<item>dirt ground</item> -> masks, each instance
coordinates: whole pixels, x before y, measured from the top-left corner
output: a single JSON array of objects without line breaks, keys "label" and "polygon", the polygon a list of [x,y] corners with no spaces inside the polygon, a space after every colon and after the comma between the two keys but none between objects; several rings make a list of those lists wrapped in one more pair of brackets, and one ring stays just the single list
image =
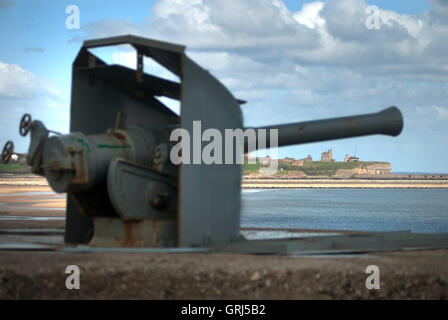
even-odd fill
[{"label": "dirt ground", "polygon": [[[38,251],[0,250],[0,299],[282,299],[448,299],[448,250],[436,250],[377,253],[347,256],[342,255],[301,257],[212,253],[121,253],[116,252],[100,253],[71,253],[62,251],[63,246],[62,237],[65,201],[63,197],[51,193],[48,187],[41,185],[29,186],[29,181],[22,179],[19,187],[0,181],[0,219],[0,245],[18,237],[7,233],[19,228],[35,232],[44,229],[59,230],[59,235],[53,236],[57,241],[52,240],[54,251]],[[80,290],[67,290],[65,283],[68,276],[65,272],[68,265],[77,265],[80,270]],[[365,272],[368,265],[377,265],[380,271],[380,289],[367,290],[365,283],[368,276]],[[27,220],[25,219],[46,217],[50,220]]]},{"label": "dirt ground", "polygon": [[[448,299],[448,250],[443,250],[385,253],[354,258],[336,257],[326,257],[300,258],[296,257],[223,254],[116,253],[17,252],[0,252],[0,299]],[[65,270],[68,265],[77,265],[80,270],[80,290],[68,290],[65,285],[66,277]],[[373,264],[380,268],[380,289],[366,290],[365,282],[368,275],[365,271],[366,267]]]}]

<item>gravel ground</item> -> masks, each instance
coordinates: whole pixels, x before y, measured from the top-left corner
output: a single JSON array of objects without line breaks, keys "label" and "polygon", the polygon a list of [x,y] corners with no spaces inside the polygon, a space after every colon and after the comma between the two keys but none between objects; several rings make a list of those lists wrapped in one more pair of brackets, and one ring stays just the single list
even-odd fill
[{"label": "gravel ground", "polygon": [[[350,258],[344,257],[317,257],[307,258],[226,254],[111,253],[22,252],[0,252],[0,299],[448,299],[448,250],[396,252]],[[380,268],[380,280],[381,286],[379,290],[368,290],[365,286],[366,277],[365,268],[372,263]],[[66,266],[75,264],[80,268],[80,290],[69,290],[65,288]]]}]

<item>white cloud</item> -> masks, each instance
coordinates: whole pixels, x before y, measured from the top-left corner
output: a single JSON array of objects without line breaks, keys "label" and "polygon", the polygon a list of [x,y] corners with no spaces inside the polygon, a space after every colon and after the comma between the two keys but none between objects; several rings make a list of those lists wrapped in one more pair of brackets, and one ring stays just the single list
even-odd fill
[{"label": "white cloud", "polygon": [[131,50],[133,51],[125,52],[112,52],[112,63],[115,64],[121,65],[132,69],[136,69],[137,61],[137,55],[135,50]]},{"label": "white cloud", "polygon": [[[101,55],[98,55],[99,57],[108,63],[121,65],[135,70],[137,63],[137,57],[135,49],[131,49],[128,51],[110,51],[110,59]],[[172,81],[179,82],[179,77],[172,73],[167,69],[155,61],[149,58],[145,57],[143,63],[145,72],[158,77]]]},{"label": "white cloud", "polygon": [[38,53],[43,53],[45,50],[43,48],[39,47],[27,46],[29,47],[25,47],[24,50],[27,53],[37,52]]},{"label": "white cloud", "polygon": [[0,98],[14,98],[23,99],[28,98],[34,95],[38,86],[38,82],[36,76],[30,72],[23,69],[19,66],[15,64],[10,65],[0,61]]},{"label": "white cloud", "polygon": [[305,25],[309,28],[313,29],[317,26],[321,26],[326,22],[319,14],[323,7],[324,7],[324,3],[320,1],[309,3],[304,4],[302,10],[299,11],[293,14],[294,19],[301,24]]},{"label": "white cloud", "polygon": [[439,120],[448,121],[448,109],[447,107],[433,106],[433,108],[437,113],[438,118]]},{"label": "white cloud", "polygon": [[[89,38],[93,38],[130,33],[187,45],[188,50],[199,56],[208,56],[208,60],[217,62],[216,68],[221,67],[217,55],[232,55],[231,59],[236,60],[238,56],[246,60],[246,68],[239,70],[248,70],[253,63],[269,66],[275,64],[282,66],[288,60],[301,65],[340,66],[355,68],[365,75],[376,74],[382,76],[427,81],[432,74],[439,80],[448,81],[448,46],[444,45],[448,40],[448,25],[437,18],[441,14],[434,8],[445,8],[441,1],[431,0],[433,7],[427,14],[412,15],[402,14],[387,10],[380,10],[381,24],[379,30],[368,30],[365,26],[366,14],[365,9],[367,5],[365,0],[339,0],[317,1],[305,4],[301,10],[294,12],[288,10],[281,0],[177,0],[173,1],[158,0],[152,9],[152,16],[148,18],[140,25],[124,20],[103,20],[87,23],[83,29]],[[206,66],[213,72],[216,66]]]},{"label": "white cloud", "polygon": [[67,132],[69,121],[69,92],[50,79],[38,76],[16,64],[10,64],[0,61],[0,109],[3,114],[0,121],[0,146],[7,140],[14,140],[17,152],[25,152],[28,147],[28,139],[23,138],[18,135],[18,127],[21,116],[25,113],[30,113],[34,119],[40,119],[50,129],[61,132]]}]

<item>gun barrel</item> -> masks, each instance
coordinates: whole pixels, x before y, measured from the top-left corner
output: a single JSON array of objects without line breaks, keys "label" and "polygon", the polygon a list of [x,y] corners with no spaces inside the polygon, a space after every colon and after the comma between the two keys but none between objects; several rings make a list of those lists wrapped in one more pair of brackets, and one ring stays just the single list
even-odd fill
[{"label": "gun barrel", "polygon": [[[261,129],[266,129],[266,148],[270,148],[269,136],[270,138],[269,129],[278,129],[278,147],[284,146],[337,139],[362,136],[376,134],[381,134],[393,136],[399,135],[403,127],[403,118],[399,108],[392,106],[377,113],[329,119],[288,124],[254,128],[257,132]],[[247,152],[253,151],[246,143],[245,150]],[[257,149],[262,149],[264,148],[257,145]]]}]

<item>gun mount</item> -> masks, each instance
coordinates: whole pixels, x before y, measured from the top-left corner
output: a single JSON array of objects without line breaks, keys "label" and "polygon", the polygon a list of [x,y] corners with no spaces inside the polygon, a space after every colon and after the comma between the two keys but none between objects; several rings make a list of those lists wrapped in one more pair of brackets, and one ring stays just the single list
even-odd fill
[{"label": "gun mount", "polygon": [[[25,114],[20,123],[20,135],[32,134],[27,161],[33,172],[45,176],[54,191],[67,193],[66,242],[77,244],[88,243],[92,246],[112,247],[189,247],[222,245],[240,240],[240,209],[241,165],[209,164],[173,164],[168,157],[173,146],[169,139],[171,131],[179,127],[193,133],[193,121],[200,120],[203,129],[213,128],[224,134],[225,129],[243,129],[243,124],[240,103],[220,82],[190,59],[184,52],[183,46],[131,36],[85,41],[73,64],[70,133],[64,135],[48,130],[43,123]],[[278,146],[374,134],[399,135],[403,125],[402,115],[396,107],[392,107],[375,114],[266,127],[255,130],[278,128]],[[90,52],[90,48],[130,43],[137,50],[137,70],[115,65],[108,65]],[[143,73],[143,56],[150,57],[179,77],[179,83]],[[174,113],[156,98],[162,96],[181,101],[181,116]],[[11,142],[3,149],[2,160],[8,161],[14,147]],[[246,145],[246,151],[252,150]]]}]

